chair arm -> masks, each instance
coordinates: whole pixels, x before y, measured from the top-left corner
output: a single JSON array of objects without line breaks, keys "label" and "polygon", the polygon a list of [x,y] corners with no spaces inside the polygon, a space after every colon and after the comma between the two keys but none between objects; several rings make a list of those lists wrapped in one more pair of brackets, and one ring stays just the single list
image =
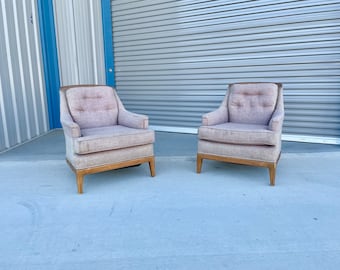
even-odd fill
[{"label": "chair arm", "polygon": [[275,111],[274,111],[273,115],[269,123],[269,129],[273,131],[281,131],[282,129],[284,116],[284,112],[281,110],[277,110]]},{"label": "chair arm", "polygon": [[142,129],[147,129],[148,127],[148,116],[143,115],[139,114],[133,113],[124,109],[122,109],[119,111],[118,120],[118,124],[129,127],[133,128]]},{"label": "chair arm", "polygon": [[78,124],[72,121],[64,119],[62,119],[61,122],[63,129],[65,134],[73,138],[77,138],[81,137],[81,133],[80,128]]},{"label": "chair arm", "polygon": [[227,122],[228,122],[228,115],[227,108],[223,106],[222,108],[222,106],[218,108],[218,109],[211,112],[207,113],[202,116],[202,125],[208,126],[213,125],[221,124]]}]

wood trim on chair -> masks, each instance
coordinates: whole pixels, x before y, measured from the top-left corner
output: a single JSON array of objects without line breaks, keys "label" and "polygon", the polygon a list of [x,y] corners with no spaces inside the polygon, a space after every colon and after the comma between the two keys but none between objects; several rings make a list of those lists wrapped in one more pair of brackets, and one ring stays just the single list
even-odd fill
[{"label": "wood trim on chair", "polygon": [[68,85],[60,87],[60,91],[63,91],[64,92],[68,90],[68,89],[82,87],[93,87],[104,86],[114,88],[114,87],[108,85],[100,84],[79,84],[77,85]]},{"label": "wood trim on chair", "polygon": [[246,165],[252,166],[265,167],[269,169],[270,183],[271,186],[274,186],[275,184],[276,169],[278,161],[280,158],[280,154],[276,162],[270,162],[254,160],[245,159],[230,157],[226,157],[208,154],[198,153],[197,156],[197,173],[200,173],[202,167],[203,159],[226,162],[230,163]]},{"label": "wood trim on chair", "polygon": [[72,170],[76,175],[77,189],[79,194],[83,194],[83,188],[84,176],[88,174],[92,174],[121,168],[137,165],[148,162],[150,170],[150,174],[153,178],[155,175],[155,160],[154,156],[148,156],[150,157],[145,157],[137,159],[120,162],[116,163],[103,165],[95,167],[88,168],[82,169],[78,169],[74,168],[74,167],[68,159],[66,159],[67,164],[69,165]]},{"label": "wood trim on chair", "polygon": [[275,84],[279,87],[277,88],[282,88],[282,83],[272,82],[262,82],[258,81],[256,82],[242,82],[230,83],[229,86],[231,86],[237,84],[242,84],[240,85],[244,84],[242,85],[247,84],[267,84],[267,83],[271,84]]}]

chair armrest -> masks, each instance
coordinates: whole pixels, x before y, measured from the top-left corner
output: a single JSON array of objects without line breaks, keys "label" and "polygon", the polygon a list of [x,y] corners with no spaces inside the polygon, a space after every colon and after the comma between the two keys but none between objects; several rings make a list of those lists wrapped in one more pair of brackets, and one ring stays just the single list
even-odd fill
[{"label": "chair armrest", "polygon": [[148,127],[148,116],[143,115],[139,114],[133,113],[124,109],[122,109],[119,111],[118,120],[118,124],[129,127],[133,128],[142,129],[147,129]]},{"label": "chair armrest", "polygon": [[81,137],[81,133],[79,125],[73,121],[73,119],[70,114],[69,111],[66,100],[65,90],[61,90],[59,91],[60,95],[60,121],[62,125],[65,136],[66,135],[72,138],[76,138]]},{"label": "chair armrest", "polygon": [[64,119],[60,121],[62,122],[61,123],[65,134],[73,138],[77,138],[81,137],[81,133],[80,128],[78,124],[74,122],[69,120]]},{"label": "chair armrest", "polygon": [[282,129],[284,116],[284,112],[281,110],[277,110],[275,111],[274,111],[273,115],[269,123],[269,129],[273,131],[281,131]]},{"label": "chair armrest", "polygon": [[222,106],[218,108],[218,109],[211,112],[207,113],[202,116],[202,125],[207,126],[215,125],[220,124],[227,122],[228,122],[228,115],[227,108],[223,106]]}]

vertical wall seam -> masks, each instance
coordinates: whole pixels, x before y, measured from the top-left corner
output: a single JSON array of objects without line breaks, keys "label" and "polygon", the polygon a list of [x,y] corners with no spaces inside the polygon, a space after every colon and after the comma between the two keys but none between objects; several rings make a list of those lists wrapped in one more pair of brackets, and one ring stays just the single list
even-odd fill
[{"label": "vertical wall seam", "polygon": [[35,43],[35,47],[37,54],[36,53],[37,61],[37,71],[38,79],[40,94],[40,100],[42,111],[43,123],[43,127],[45,132],[49,130],[48,129],[46,114],[46,106],[44,98],[44,90],[42,75],[41,58],[40,53],[41,53],[39,45],[38,32],[37,33],[38,23],[38,19],[35,8],[34,1],[36,0],[32,0],[31,2],[31,6],[33,19],[34,39]]},{"label": "vertical wall seam", "polygon": [[32,64],[31,48],[28,35],[28,31],[27,22],[28,22],[27,11],[26,1],[23,1],[23,5],[24,13],[23,11],[24,17],[25,35],[25,39],[27,47],[27,52],[29,71],[30,82],[32,98],[34,115],[34,119],[36,127],[36,134],[39,134],[39,125],[37,107],[36,99],[36,95],[34,89],[34,80]]},{"label": "vertical wall seam", "polygon": [[0,73],[0,105],[1,117],[3,125],[4,126],[3,133],[5,141],[5,147],[8,148],[10,147],[8,132],[8,127],[7,123],[6,114],[4,103],[3,91],[1,75]]},{"label": "vertical wall seam", "polygon": [[[55,24],[57,25],[59,24],[59,20],[58,9],[56,8],[53,9]],[[63,85],[62,79],[63,77],[63,71],[60,67],[59,72],[60,80]],[[56,34],[56,39],[59,40],[60,40],[60,35],[58,30],[57,32],[57,28],[55,32]],[[58,52],[59,52],[60,48],[58,47],[60,46],[57,41],[56,43],[57,49]],[[52,0],[53,2],[53,6],[56,7],[56,0]],[[59,62],[60,62],[59,55],[58,53],[58,55]]]},{"label": "vertical wall seam", "polygon": [[13,3],[14,15],[14,19],[15,31],[16,39],[18,42],[16,43],[17,47],[18,56],[19,64],[19,72],[21,87],[21,89],[23,97],[23,101],[25,117],[26,128],[27,138],[30,139],[31,137],[31,127],[29,123],[29,117],[27,99],[27,91],[24,77],[23,66],[22,52],[21,39],[19,35],[19,31],[17,11],[17,5],[15,0]]},{"label": "vertical wall seam", "polygon": [[[75,17],[74,0],[73,0],[69,3],[71,3],[71,8],[73,16],[72,17],[72,23],[73,27],[72,31],[74,34],[74,47],[73,45],[74,53],[75,53],[77,62],[78,62],[79,56],[77,48],[77,31],[75,31],[76,27]],[[77,76],[76,80],[75,80],[78,85],[80,82],[80,78],[79,69],[78,65],[74,65],[75,71],[76,76]]]},{"label": "vertical wall seam", "polygon": [[21,138],[19,122],[18,115],[18,110],[16,102],[16,97],[14,80],[13,75],[13,69],[11,57],[11,48],[9,42],[9,38],[8,27],[6,9],[5,1],[1,0],[2,4],[2,15],[4,24],[5,44],[6,49],[7,61],[9,71],[9,75],[11,95],[13,108],[14,119],[16,130],[16,139],[17,143],[21,142]]},{"label": "vertical wall seam", "polygon": [[94,65],[94,71],[95,75],[94,80],[95,78],[95,84],[98,84],[98,67],[97,69],[98,64],[96,50],[95,36],[94,21],[94,11],[93,2],[94,1],[90,0],[90,20],[91,30],[92,52],[93,59]]}]

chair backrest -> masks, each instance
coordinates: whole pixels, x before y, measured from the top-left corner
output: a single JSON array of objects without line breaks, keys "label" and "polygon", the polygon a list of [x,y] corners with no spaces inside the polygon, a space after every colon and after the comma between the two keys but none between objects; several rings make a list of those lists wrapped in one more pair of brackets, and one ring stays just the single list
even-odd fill
[{"label": "chair backrest", "polygon": [[116,125],[118,120],[118,114],[119,106],[114,89],[110,87],[106,86],[72,86],[74,87],[67,88],[65,93],[66,99],[68,106],[69,111],[74,121],[82,128],[91,128],[107,126]]},{"label": "chair backrest", "polygon": [[279,84],[273,83],[237,83],[229,85],[228,98],[228,105],[229,121],[239,123],[258,124],[267,125],[276,107],[277,100],[278,98]]}]

